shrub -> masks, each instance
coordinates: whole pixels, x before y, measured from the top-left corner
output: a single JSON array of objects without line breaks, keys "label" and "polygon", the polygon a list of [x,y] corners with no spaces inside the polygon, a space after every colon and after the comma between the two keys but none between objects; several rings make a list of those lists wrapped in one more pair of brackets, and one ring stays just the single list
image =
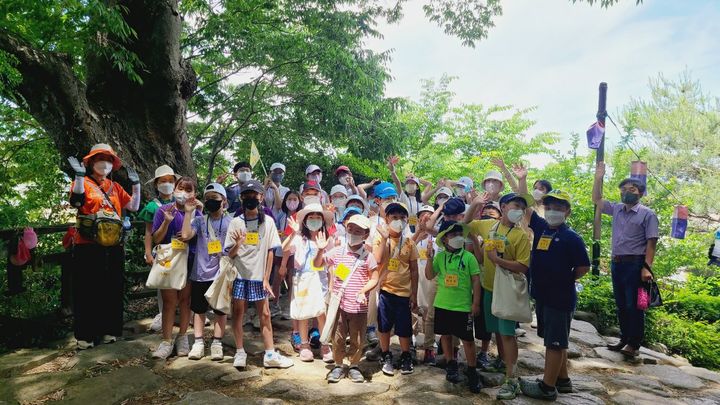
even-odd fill
[{"label": "shrub", "polygon": [[696,322],[684,319],[676,314],[669,313],[662,309],[653,309],[648,312],[646,327],[646,341],[650,343],[664,343],[673,353],[677,353],[685,357],[694,365],[716,369],[720,369],[720,331],[717,324],[709,324],[705,322]]}]

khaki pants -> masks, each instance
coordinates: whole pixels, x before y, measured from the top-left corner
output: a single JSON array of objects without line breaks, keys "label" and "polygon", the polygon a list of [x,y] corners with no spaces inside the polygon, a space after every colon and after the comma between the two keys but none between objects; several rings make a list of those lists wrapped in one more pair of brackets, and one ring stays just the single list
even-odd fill
[{"label": "khaki pants", "polygon": [[[355,314],[346,312],[339,308],[338,316],[333,335],[333,355],[336,365],[342,365],[346,354],[349,359],[351,366],[358,366],[363,354],[362,350],[364,338],[367,326],[367,313],[359,313]],[[346,336],[350,338],[349,350],[346,350]]]}]

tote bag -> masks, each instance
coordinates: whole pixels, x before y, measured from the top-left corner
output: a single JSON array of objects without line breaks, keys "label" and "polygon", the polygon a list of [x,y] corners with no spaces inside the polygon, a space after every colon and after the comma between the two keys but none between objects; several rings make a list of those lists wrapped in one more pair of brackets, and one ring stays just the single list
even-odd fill
[{"label": "tote bag", "polygon": [[340,290],[330,294],[330,299],[328,305],[326,319],[323,329],[321,333],[320,342],[323,344],[328,344],[337,319],[338,312],[344,292],[352,276],[362,262],[363,264],[367,257],[367,252],[363,252],[355,262],[347,277],[341,286]]},{"label": "tote bag", "polygon": [[292,294],[293,298],[290,307],[290,317],[294,320],[302,320],[314,318],[325,313],[325,298],[323,294],[322,285],[319,272],[315,271],[297,273],[293,278]]},{"label": "tote bag", "polygon": [[188,257],[188,248],[186,243],[184,249],[173,249],[172,244],[159,244],[153,249],[155,260],[145,285],[149,288],[182,290],[185,286],[187,281]]},{"label": "tote bag", "polygon": [[222,256],[220,262],[220,269],[216,278],[205,293],[205,298],[207,299],[209,306],[218,311],[229,314],[232,307],[232,290],[234,282],[238,275],[238,272],[232,259],[227,256]]},{"label": "tote bag", "polygon": [[496,265],[491,310],[492,314],[498,318],[513,321],[526,323],[532,321],[532,314],[529,300],[528,281],[525,275],[511,272],[501,267]]}]

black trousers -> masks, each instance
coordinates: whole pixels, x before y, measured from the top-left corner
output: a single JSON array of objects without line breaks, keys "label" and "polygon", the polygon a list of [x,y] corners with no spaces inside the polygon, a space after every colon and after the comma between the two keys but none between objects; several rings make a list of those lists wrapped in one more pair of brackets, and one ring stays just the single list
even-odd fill
[{"label": "black trousers", "polygon": [[74,332],[76,339],[90,342],[97,341],[105,335],[121,336],[123,328],[124,298],[124,246],[105,247],[95,244],[81,244],[74,247],[72,272],[73,282],[73,296]]}]

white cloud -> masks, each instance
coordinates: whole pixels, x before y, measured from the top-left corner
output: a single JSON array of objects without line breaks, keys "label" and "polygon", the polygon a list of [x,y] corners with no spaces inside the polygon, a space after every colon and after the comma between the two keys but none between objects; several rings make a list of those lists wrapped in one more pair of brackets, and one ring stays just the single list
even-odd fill
[{"label": "white cloud", "polygon": [[[647,80],[661,72],[668,77],[675,77],[687,68],[702,84],[705,91],[720,97],[720,78],[716,73],[720,64],[720,41],[716,40],[720,27],[720,5],[711,0],[701,2],[647,1],[639,7],[628,1],[607,10],[582,4],[573,4],[568,0],[504,0],[504,15],[498,19],[487,40],[479,43],[475,49],[462,47],[459,39],[448,36],[424,17],[419,0],[406,3],[405,16],[400,24],[379,26],[385,39],[368,39],[368,46],[377,51],[394,50],[390,69],[395,80],[387,85],[387,96],[419,98],[421,78],[438,78],[444,73],[460,77],[453,84],[457,103],[512,104],[518,107],[539,106],[530,116],[536,120],[535,132],[555,131],[561,133],[563,150],[569,148],[571,131],[583,134],[593,120],[597,107],[597,88],[600,81],[608,82],[608,110],[612,116],[631,99],[648,95]],[[609,128],[609,145],[618,139],[617,132]]]}]

